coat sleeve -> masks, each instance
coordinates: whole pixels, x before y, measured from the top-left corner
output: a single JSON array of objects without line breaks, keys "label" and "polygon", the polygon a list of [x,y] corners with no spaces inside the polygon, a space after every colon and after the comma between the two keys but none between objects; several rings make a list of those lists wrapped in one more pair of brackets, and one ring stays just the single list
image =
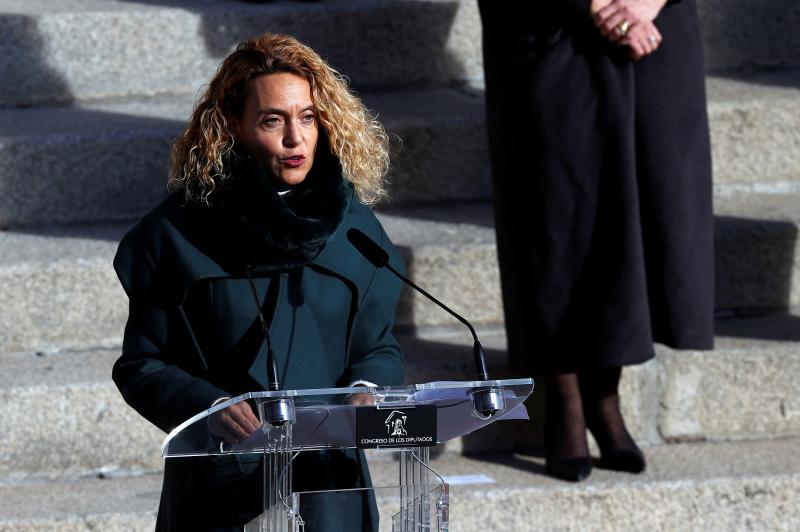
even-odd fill
[{"label": "coat sleeve", "polygon": [[165,291],[158,281],[158,264],[143,243],[129,234],[121,243],[114,261],[118,276],[129,298],[129,315],[125,329],[121,356],[113,366],[112,377],[127,403],[140,414],[162,430],[168,432],[190,417],[209,407],[214,400],[230,394],[195,375],[203,369],[196,353],[176,352],[171,346],[188,345],[180,339],[186,334],[177,305],[170,305],[165,300]]},{"label": "coat sleeve", "polygon": [[[588,14],[590,12],[591,4],[591,0],[566,0],[567,3],[572,7],[580,11],[584,12]],[[667,0],[666,4],[672,4],[680,2],[682,0]]]},{"label": "coat sleeve", "polygon": [[565,0],[571,7],[587,14],[587,16],[590,12],[591,4],[591,0]]},{"label": "coat sleeve", "polygon": [[[340,380],[339,384],[345,386],[354,381],[367,381],[383,386],[399,385],[403,383],[404,361],[401,349],[393,333],[396,308],[402,287],[401,281],[384,268],[375,269],[368,287],[360,301],[355,320],[351,337],[349,364],[344,376]],[[399,271],[404,271],[402,258],[381,227],[380,232],[380,244],[390,255],[390,264]]]},{"label": "coat sleeve", "polygon": [[[566,0],[566,3],[570,5],[574,9],[579,11],[583,13],[589,14],[591,7],[591,0]],[[682,0],[667,0],[666,5],[673,4],[680,2]]]}]

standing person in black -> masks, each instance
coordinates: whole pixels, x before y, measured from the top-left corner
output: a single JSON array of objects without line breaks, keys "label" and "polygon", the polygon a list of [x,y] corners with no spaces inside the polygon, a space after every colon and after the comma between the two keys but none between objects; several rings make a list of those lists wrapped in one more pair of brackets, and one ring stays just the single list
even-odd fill
[{"label": "standing person in black", "polygon": [[479,0],[483,23],[486,88],[498,250],[503,290],[509,355],[513,368],[541,376],[547,387],[545,446],[548,472],[563,479],[581,480],[591,472],[586,435],[587,426],[600,446],[602,466],[636,473],[645,470],[645,459],[625,427],[619,408],[618,386],[622,366],[643,363],[654,356],[654,341],[679,349],[712,349],[713,343],[713,231],[710,153],[704,84],[704,67],[695,0],[577,0],[513,3]]}]

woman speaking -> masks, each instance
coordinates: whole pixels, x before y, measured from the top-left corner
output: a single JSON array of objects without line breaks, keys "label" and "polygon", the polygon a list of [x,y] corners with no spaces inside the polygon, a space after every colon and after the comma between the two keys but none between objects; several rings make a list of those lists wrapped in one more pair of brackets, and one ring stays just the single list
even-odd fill
[{"label": "woman speaking", "polygon": [[[139,221],[121,241],[113,264],[130,302],[122,355],[114,365],[113,378],[127,402],[153,424],[167,432],[190,417],[229,397],[267,388],[266,353],[269,342],[276,356],[277,374],[284,389],[324,388],[356,384],[397,385],[403,381],[403,358],[392,331],[401,283],[363,258],[346,240],[347,229],[358,228],[389,251],[393,267],[402,268],[401,260],[369,206],[384,195],[383,180],[389,165],[386,133],[344,82],[315,52],[289,36],[266,34],[243,43],[223,61],[196,107],[186,129],[173,145],[169,183],[172,194]],[[167,459],[156,530],[239,530],[262,511],[260,457],[247,455],[206,458]],[[366,487],[370,481],[362,453],[354,451],[303,452],[294,462],[294,490]],[[301,510],[308,530],[373,530],[377,522],[374,499],[351,497],[322,508]],[[225,409],[211,421],[210,430],[222,440],[237,442],[259,428],[259,422],[246,401]]]}]

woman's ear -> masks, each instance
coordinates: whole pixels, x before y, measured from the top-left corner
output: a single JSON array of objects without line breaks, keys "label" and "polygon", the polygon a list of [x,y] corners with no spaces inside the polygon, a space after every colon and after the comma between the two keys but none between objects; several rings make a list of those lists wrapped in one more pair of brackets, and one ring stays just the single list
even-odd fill
[{"label": "woman's ear", "polygon": [[252,155],[241,140],[238,140],[242,138],[241,129],[243,126],[242,118],[232,117],[228,119],[228,130],[231,136],[232,147],[231,149],[232,153],[241,158],[252,158]]},{"label": "woman's ear", "polygon": [[229,121],[230,126],[229,127],[229,131],[232,137],[233,144],[240,145],[242,144],[237,141],[241,138],[241,134],[240,130],[241,126],[241,120],[236,118],[231,118]]},{"label": "woman's ear", "polygon": [[318,137],[317,142],[315,146],[315,154],[321,154],[324,158],[332,154],[331,148],[329,143],[327,134],[324,128],[320,125],[318,125]]}]

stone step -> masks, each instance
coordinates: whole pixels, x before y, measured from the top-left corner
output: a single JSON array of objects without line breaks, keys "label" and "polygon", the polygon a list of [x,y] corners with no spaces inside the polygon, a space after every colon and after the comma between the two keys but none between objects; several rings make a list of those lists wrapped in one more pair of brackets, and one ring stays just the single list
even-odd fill
[{"label": "stone step", "polygon": [[[625,371],[621,390],[623,409],[632,433],[642,445],[695,441],[749,440],[800,436],[800,403],[795,392],[800,373],[800,317],[791,315],[719,320],[716,352],[677,352],[659,347],[657,359]],[[0,357],[0,478],[16,480],[97,474],[110,475],[161,470],[162,462],[158,449],[165,435],[142,418],[124,403],[109,376],[120,349],[42,353],[8,353]],[[475,380],[470,341],[467,334],[401,337],[407,360],[406,383],[420,383],[441,380]],[[448,452],[504,451],[535,446],[540,442],[543,391],[538,386],[529,407],[533,423],[513,422],[497,424],[446,445]],[[481,333],[482,341],[488,353],[488,365],[493,378],[517,377],[507,367],[503,334]]]},{"label": "stone step", "polygon": [[[5,163],[0,171],[0,227],[36,224],[130,219],[141,215],[154,206],[165,193],[171,143],[180,132],[192,110],[194,96],[163,96],[157,98],[96,102],[68,108],[0,109],[0,155]],[[367,105],[376,111],[391,134],[393,155],[389,191],[393,204],[489,198],[486,138],[484,128],[483,97],[473,92],[444,89],[366,95],[364,99]]]},{"label": "stone step", "polygon": [[[127,223],[84,226],[45,226],[24,230],[0,232],[0,321],[0,352],[82,348],[119,344],[127,313],[127,302],[110,265],[117,245]],[[379,214],[390,236],[405,256],[410,276],[462,315],[479,325],[500,325],[503,320],[491,208],[483,203],[393,210]],[[774,309],[800,305],[800,255],[798,233],[800,222],[800,194],[752,194],[719,199],[716,238],[717,274],[717,306],[721,309]],[[398,324],[406,330],[454,324],[451,317],[416,293],[405,292],[399,305]]]},{"label": "stone step", "polygon": [[716,197],[714,207],[716,215],[715,255],[716,261],[716,305],[718,309],[783,308],[800,304],[800,192],[782,194],[738,194],[727,197]]},{"label": "stone step", "polygon": [[154,530],[161,485],[161,474],[115,478],[87,478],[10,482],[0,484],[0,532],[43,532],[47,531],[78,532],[97,530],[141,532]]},{"label": "stone step", "polygon": [[0,446],[0,478],[20,480],[29,477],[49,478],[90,473],[109,474],[123,468],[127,472],[160,470],[163,465],[159,449],[165,434],[147,422],[125,403],[111,380],[111,368],[121,350],[68,351],[47,354],[17,353],[0,355],[3,371],[0,377]]},{"label": "stone step", "polygon": [[258,5],[228,0],[211,1],[173,0],[166,2],[130,2],[118,0],[70,0],[62,3],[45,0],[9,0],[0,9],[0,34],[5,36],[2,55],[15,60],[2,62],[3,85],[0,89],[0,105],[27,105],[132,95],[150,95],[168,93],[193,93],[210,79],[222,60],[240,42],[267,31],[291,34],[311,46],[359,87],[445,86],[482,78],[480,26],[476,2],[426,0],[402,3],[391,0],[344,0],[315,3],[278,2]]},{"label": "stone step", "polygon": [[767,74],[751,75],[737,79],[711,76],[707,78],[708,109],[711,134],[715,192],[769,192],[800,191],[800,71],[792,70]]},{"label": "stone step", "polygon": [[[642,476],[595,469],[587,481],[576,484],[566,483],[544,476],[543,459],[525,454],[485,455],[470,457],[446,455],[432,461],[433,468],[451,483],[450,520],[452,529],[466,532],[493,529],[511,532],[535,530],[688,530],[693,531],[762,530],[796,530],[800,525],[800,507],[795,503],[800,491],[800,440],[786,440],[713,444],[685,444],[658,446],[647,450],[649,467]],[[158,474],[129,477],[84,478],[42,482],[11,483],[0,485],[0,532],[58,530],[71,532],[89,530],[153,530],[161,479]],[[384,460],[371,463],[371,475],[376,486],[396,480],[396,463]],[[383,515],[390,514],[398,500],[382,494],[377,501]],[[480,483],[459,483],[467,475],[480,475]],[[381,530],[388,524],[383,518]]]},{"label": "stone step", "polygon": [[754,2],[750,0],[697,0],[705,49],[705,61],[708,71],[733,71],[782,68],[787,66],[796,68],[800,66],[800,38],[795,30],[800,21],[800,5],[791,0],[784,0],[765,2]]},{"label": "stone step", "polygon": [[127,300],[111,264],[118,242],[130,223],[98,226],[64,227],[44,227],[24,232],[0,232],[0,310],[0,352],[84,348],[119,345],[127,314]]},{"label": "stone step", "polygon": [[[383,215],[383,221],[389,235],[406,254],[410,274],[427,290],[476,323],[489,324],[503,322],[491,207],[484,204],[471,204],[448,208],[432,207],[393,210]],[[786,308],[800,304],[800,193],[774,194],[750,194],[716,198],[716,305],[718,309]],[[417,294],[412,294],[402,307],[401,325],[439,325],[452,323],[452,318]]]},{"label": "stone step", "polygon": [[[66,107],[22,109],[0,109],[0,155],[5,163],[0,171],[0,227],[37,224],[125,219],[140,216],[164,194],[170,146],[191,112],[194,96],[173,96],[101,101]],[[479,90],[427,89],[364,95],[365,103],[376,111],[393,134],[393,161],[389,188],[392,205],[415,204],[490,198],[490,188],[483,99]],[[800,191],[800,72],[790,72],[738,81],[720,78],[708,78],[709,106],[717,194]]]},{"label": "stone step", "polygon": [[[57,101],[62,102],[116,96],[192,92],[208,80],[224,56],[240,41],[265,31],[290,33],[305,41],[360,86],[445,85],[482,79],[481,32],[476,2],[429,0],[398,2],[387,0],[341,0],[310,4],[284,2],[256,6],[229,0],[171,0],[167,2],[129,2],[117,0],[6,0],[0,10],[0,34],[7,37],[2,43],[3,56],[16,59],[0,65],[4,85],[0,89],[0,105],[26,105]],[[711,72],[800,66],[800,39],[794,30],[800,22],[800,9],[790,0],[755,5],[751,0],[702,0],[698,1],[706,49],[706,62]]]},{"label": "stone step", "polygon": [[[661,345],[656,346],[657,357],[642,365],[625,368],[621,385],[622,409],[629,429],[637,441],[644,445],[696,441],[751,440],[800,436],[800,402],[795,393],[796,383],[800,376],[800,316],[793,314],[773,314],[761,316],[717,318],[715,351],[677,351]],[[470,380],[476,378],[472,357],[472,341],[467,332],[444,334],[440,332],[404,339],[404,347],[407,357],[406,382],[427,382],[439,380]],[[448,450],[465,451],[510,450],[540,445],[544,412],[544,387],[538,382],[527,407],[533,423],[493,425],[448,445]],[[504,334],[489,330],[480,336],[488,357],[488,367],[493,378],[511,378],[522,376],[508,369]]]},{"label": "stone step", "polygon": [[571,484],[543,477],[543,459],[526,455],[465,458],[445,454],[443,461],[434,461],[434,469],[444,475],[482,474],[495,480],[496,484],[458,485],[452,487],[451,525],[453,530],[502,530],[511,532],[537,530],[730,530],[751,528],[755,530],[792,530],[800,524],[800,511],[793,501],[800,486],[800,467],[788,464],[797,458],[800,447],[796,440],[726,444],[701,444],[658,446],[646,450],[650,469],[641,476],[595,470],[586,482]]}]

